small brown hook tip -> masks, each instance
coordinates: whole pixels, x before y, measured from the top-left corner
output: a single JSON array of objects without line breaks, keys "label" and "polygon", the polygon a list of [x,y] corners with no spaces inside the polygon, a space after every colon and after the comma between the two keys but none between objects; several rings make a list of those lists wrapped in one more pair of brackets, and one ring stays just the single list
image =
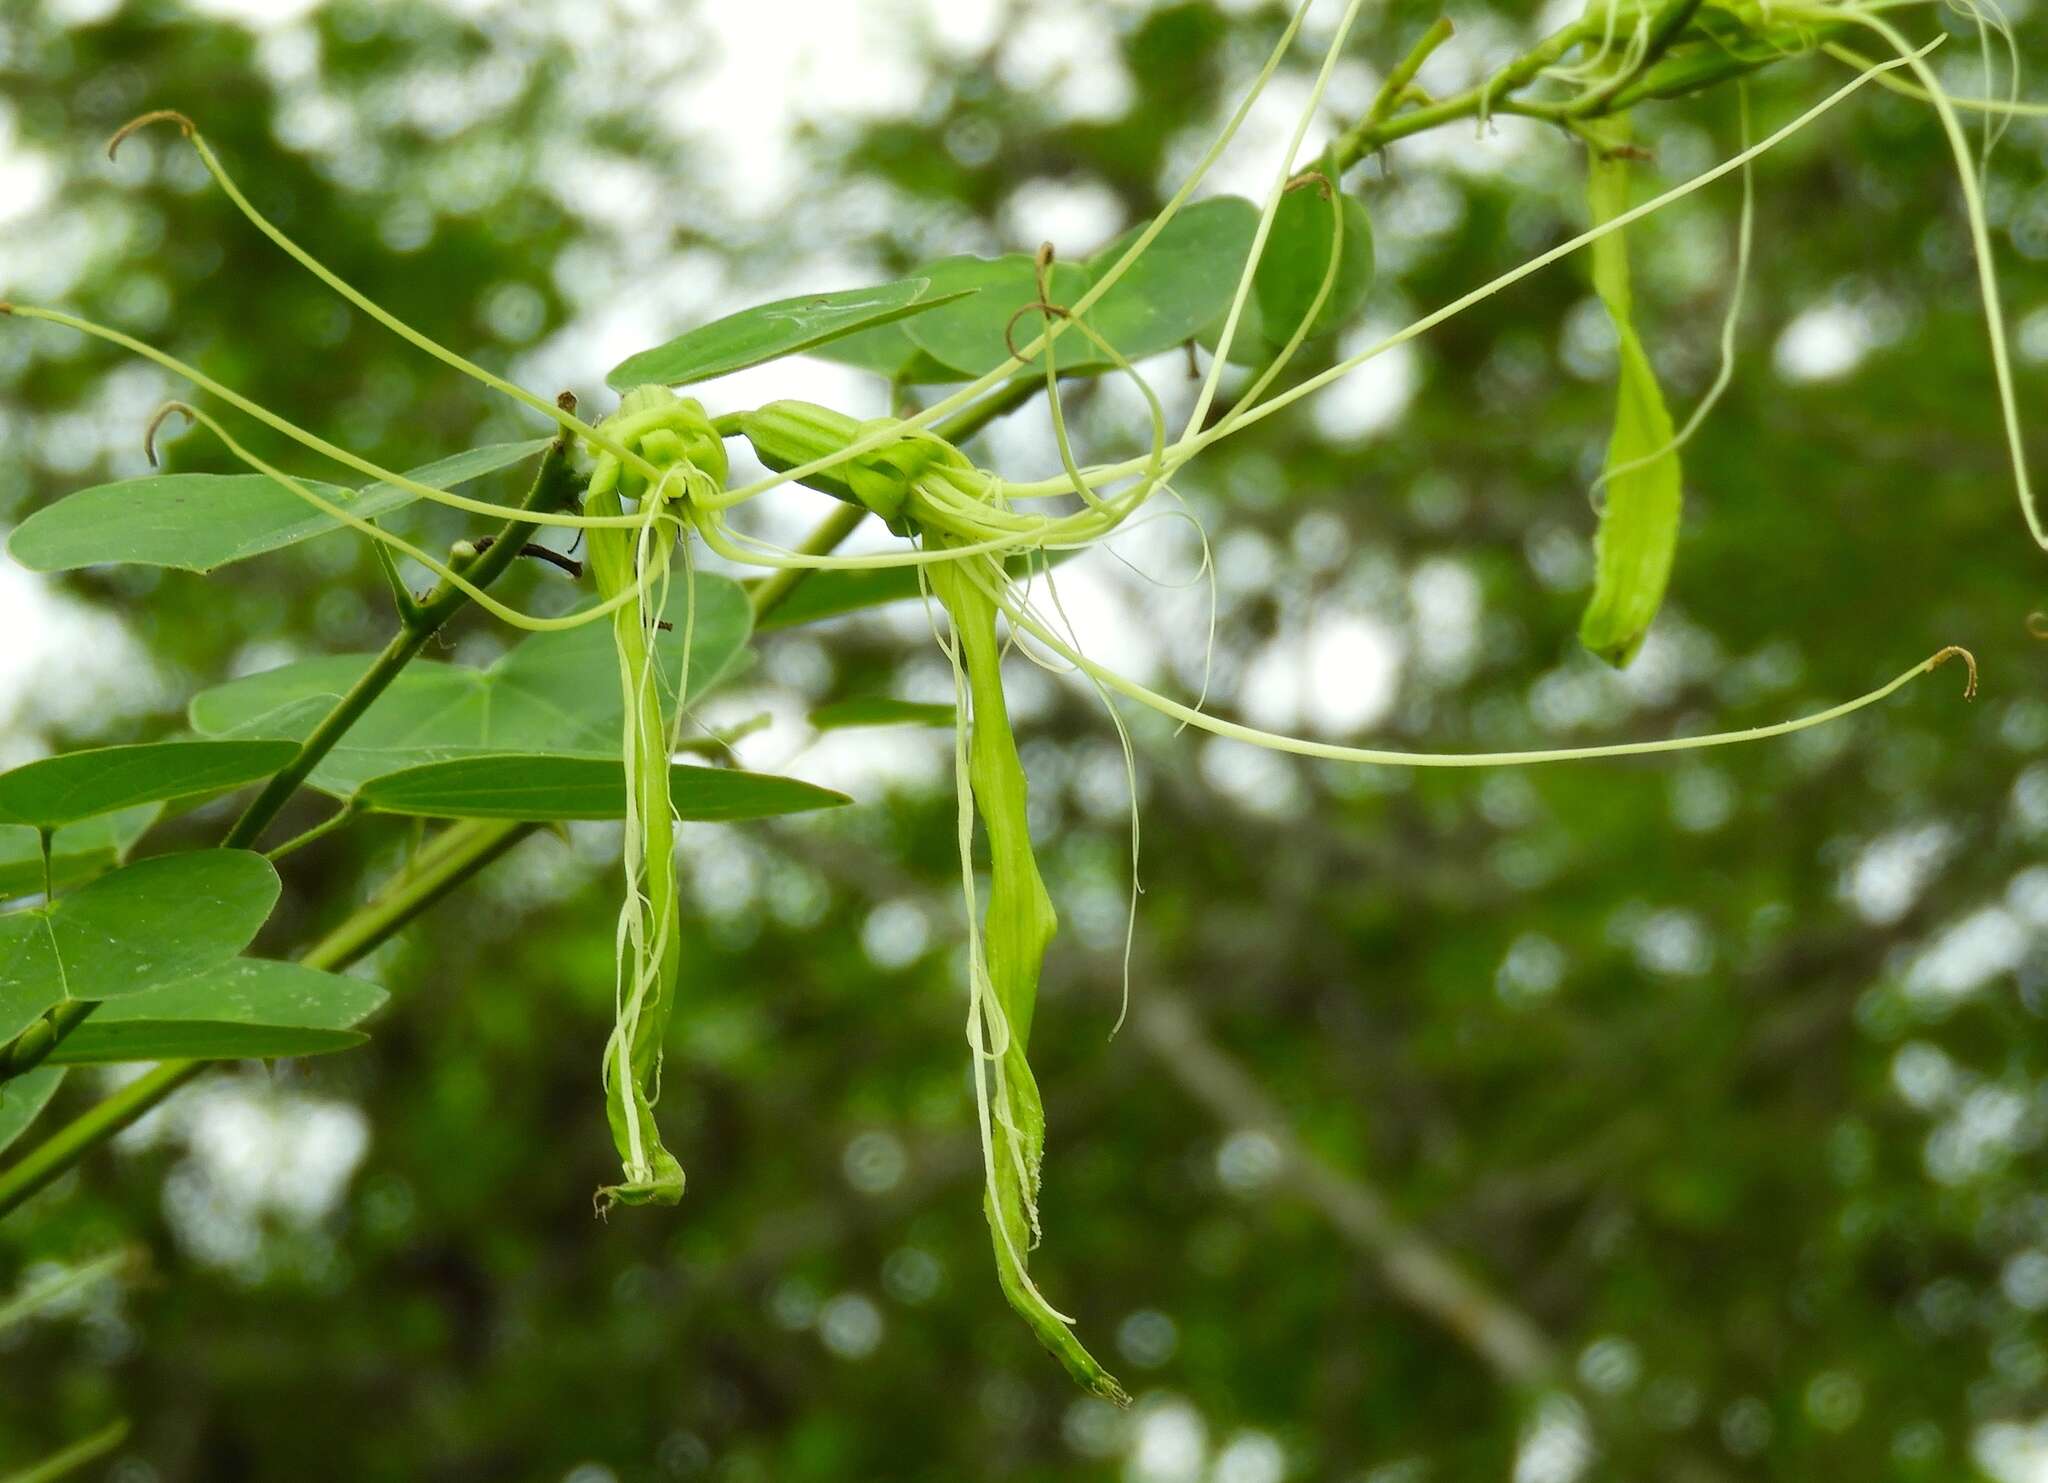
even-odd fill
[{"label": "small brown hook tip", "polygon": [[1951,645],[1944,648],[1931,657],[1926,667],[1930,672],[1953,658],[1960,658],[1966,666],[1967,674],[1964,696],[1966,700],[1974,698],[1978,688],[1978,668],[1976,659],[1968,649],[1955,645]]},{"label": "small brown hook tip", "polygon": [[186,403],[171,400],[160,407],[150,420],[145,430],[144,449],[148,462],[152,468],[160,466],[155,443],[165,421],[174,414],[184,416],[188,422],[196,421],[195,414]]},{"label": "small brown hook tip", "polygon": [[110,161],[115,159],[119,146],[133,134],[155,123],[168,121],[176,123],[184,136],[189,139],[197,134],[196,126],[188,116],[176,110],[163,109],[145,113],[131,120],[114,133],[107,144],[107,155]]},{"label": "small brown hook tip", "polygon": [[556,403],[559,410],[572,415],[576,412],[578,404],[578,398],[572,390],[565,390],[557,394]]},{"label": "small brown hook tip", "polygon": [[1013,359],[1025,361],[1025,357],[1015,343],[1014,334],[1017,321],[1030,312],[1039,312],[1050,318],[1072,319],[1072,314],[1066,307],[1041,299],[1019,307],[1006,323],[1004,331],[1005,344]]}]

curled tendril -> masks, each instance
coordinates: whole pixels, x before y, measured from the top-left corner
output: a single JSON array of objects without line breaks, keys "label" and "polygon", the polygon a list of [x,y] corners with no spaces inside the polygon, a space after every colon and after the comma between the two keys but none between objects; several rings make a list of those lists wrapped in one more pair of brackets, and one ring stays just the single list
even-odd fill
[{"label": "curled tendril", "polygon": [[184,139],[193,140],[198,136],[197,126],[188,115],[174,109],[158,109],[138,116],[122,126],[110,137],[106,146],[107,159],[114,161],[120,146],[133,135],[155,124],[165,122],[176,123]]},{"label": "curled tendril", "polygon": [[143,445],[145,456],[151,468],[161,466],[156,446],[157,437],[165,422],[174,415],[184,417],[189,427],[195,419],[195,414],[187,404],[176,400],[166,402],[151,416],[144,430]]},{"label": "curled tendril", "polygon": [[1977,660],[1971,651],[1959,645],[1950,645],[1937,652],[1926,662],[1925,669],[1930,672],[1952,659],[1960,658],[1966,666],[1966,680],[1963,699],[1967,700],[1974,699],[1978,691],[1979,674]]},{"label": "curled tendril", "polygon": [[[1040,298],[1017,308],[1006,323],[1003,334],[1006,347],[1014,358],[1027,365],[1035,357],[1018,348],[1014,338],[1015,327],[1019,319],[1028,314],[1036,312],[1051,318],[1072,319],[1072,312],[1066,306]],[[1049,356],[1051,352],[1050,345],[1045,345],[1045,351]]]}]

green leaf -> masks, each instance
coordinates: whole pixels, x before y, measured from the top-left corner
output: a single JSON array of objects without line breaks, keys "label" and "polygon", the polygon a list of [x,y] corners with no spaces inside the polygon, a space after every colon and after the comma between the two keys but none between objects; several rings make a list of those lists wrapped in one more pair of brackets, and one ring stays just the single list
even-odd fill
[{"label": "green leaf", "polygon": [[48,1010],[66,1002],[91,1002],[137,993],[193,976],[230,959],[248,945],[276,902],[280,884],[269,862],[260,855],[240,850],[212,850],[156,857],[124,867],[41,906],[0,916],[0,1040],[11,1039]]},{"label": "green leaf", "polygon": [[33,1122],[53,1097],[65,1074],[63,1067],[44,1066],[0,1083],[0,1152],[4,1152]]},{"label": "green leaf", "polygon": [[[1254,280],[1260,328],[1270,355],[1282,348],[1313,305],[1328,270],[1338,216],[1326,191],[1312,183],[1284,193]],[[1375,272],[1371,221],[1364,204],[1352,195],[1339,195],[1343,232],[1337,275],[1305,338],[1309,341],[1342,328],[1356,312],[1368,293]]]},{"label": "green leaf", "polygon": [[685,385],[814,349],[858,332],[919,315],[968,291],[964,289],[942,289],[921,276],[870,287],[794,297],[749,308],[692,330],[659,347],[631,356],[608,374],[607,383],[621,393],[643,384]]},{"label": "green leaf", "polygon": [[[432,763],[373,779],[357,794],[361,805],[380,812],[440,818],[493,818],[535,821],[620,818],[626,812],[623,767],[616,759],[516,754],[475,757]],[[851,802],[848,796],[794,779],[721,768],[675,765],[670,772],[670,792],[678,814],[684,820],[732,822],[843,806]]]},{"label": "green leaf", "polygon": [[[993,259],[963,256],[944,259],[918,270],[930,280],[933,292],[959,300],[905,324],[907,337],[936,360],[971,377],[981,375],[1011,358],[1004,332],[1016,317],[1014,339],[1020,350],[1043,329],[1043,318],[1035,313],[1017,317],[1018,311],[1038,299],[1034,258],[1028,254],[1013,254]],[[1050,297],[1059,304],[1071,304],[1085,292],[1091,281],[1086,271],[1074,263],[1056,262],[1049,276]],[[1077,335],[1067,334],[1059,342],[1061,349],[1087,344]]]},{"label": "green leaf", "polygon": [[[1592,244],[1592,280],[1617,330],[1618,382],[1615,419],[1607,455],[1603,506],[1595,542],[1596,586],[1582,617],[1579,639],[1588,650],[1615,666],[1626,665],[1637,652],[1664,598],[1675,557],[1682,503],[1682,474],[1673,425],[1648,356],[1634,326],[1625,233],[1614,232]],[[1627,158],[1619,151],[1630,135],[1626,117],[1599,122],[1591,152],[1589,195],[1594,225],[1613,219],[1627,208]]]},{"label": "green leaf", "polygon": [[0,775],[0,823],[51,829],[146,802],[161,801],[223,791],[274,773],[295,756],[295,745],[281,741],[183,741],[98,748],[42,759]]},{"label": "green leaf", "polygon": [[364,981],[285,962],[235,958],[199,976],[107,1002],[60,1043],[49,1057],[51,1065],[173,1059],[242,1059],[319,1054],[349,1048],[368,1038],[353,1028],[382,1006],[387,997],[382,989]]},{"label": "green leaf", "polygon": [[[368,779],[433,761],[511,752],[617,758],[624,717],[611,625],[602,620],[573,629],[531,635],[488,669],[418,661],[406,667],[312,774],[312,785],[339,797],[352,796]],[[203,735],[303,739],[371,663],[373,656],[355,655],[311,660],[250,676],[198,694],[189,706],[192,723]],[[689,688],[693,699],[733,671],[744,653],[752,622],[744,591],[727,578],[699,574],[695,579],[695,619],[688,621],[682,584],[672,589],[667,616],[673,628],[659,636],[666,705],[682,663],[686,630],[690,633]]]},{"label": "green leaf", "polygon": [[864,330],[813,348],[808,353],[818,358],[873,372],[893,383],[915,385],[950,383],[967,379],[960,373],[934,359],[918,347],[900,323],[894,322]]},{"label": "green leaf", "polygon": [[911,725],[926,727],[952,727],[957,721],[957,709],[951,704],[911,702],[888,697],[861,697],[823,705],[810,712],[810,724],[820,732],[857,728]]},{"label": "green leaf", "polygon": [[[135,842],[146,832],[162,811],[159,804],[148,803],[56,830],[51,847],[51,879],[60,888],[93,878],[121,862]],[[28,826],[0,825],[0,901],[43,890],[43,869],[37,830]]]},{"label": "green leaf", "polygon": [[[26,518],[8,538],[8,551],[27,568],[47,573],[115,562],[159,566],[203,573],[345,527],[263,475],[167,474],[146,476],[78,491]],[[534,456],[548,445],[545,439],[470,449],[411,471],[409,478],[437,489],[447,489]],[[386,515],[415,501],[413,493],[380,482],[358,492],[316,480],[301,480],[310,490],[366,519]]]},{"label": "green leaf", "polygon": [[[1089,312],[1088,323],[1131,360],[1170,350],[1188,340],[1228,310],[1257,228],[1259,208],[1241,197],[1227,196],[1203,201],[1182,209]],[[1079,335],[1068,333],[1058,340],[1055,354],[1060,368],[1107,363],[1106,358]],[[1089,282],[1099,281],[1143,230],[1142,225],[1122,235],[1087,261]]]}]

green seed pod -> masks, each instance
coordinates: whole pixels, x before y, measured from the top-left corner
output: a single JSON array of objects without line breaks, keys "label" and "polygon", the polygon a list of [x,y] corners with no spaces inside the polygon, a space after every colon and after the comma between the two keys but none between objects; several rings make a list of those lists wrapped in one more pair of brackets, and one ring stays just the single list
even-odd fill
[{"label": "green seed pod", "polygon": [[[904,512],[916,480],[937,464],[971,469],[971,463],[949,445],[934,437],[911,434],[803,478],[800,483],[873,511],[899,533],[904,532]],[[740,429],[766,467],[780,472],[828,458],[892,419],[863,422],[829,408],[794,400],[781,400],[740,416]]]},{"label": "green seed pod", "polygon": [[[1605,501],[1595,540],[1596,586],[1582,617],[1580,637],[1585,648],[1618,668],[1631,662],[1662,603],[1673,567],[1682,507],[1682,471],[1671,418],[1633,315],[1626,235],[1617,231],[1592,244],[1592,284],[1609,313],[1617,335],[1618,376],[1616,410],[1606,463]],[[1590,216],[1596,225],[1616,218],[1627,208],[1629,119],[1624,114],[1587,125],[1593,143],[1589,172]]]}]

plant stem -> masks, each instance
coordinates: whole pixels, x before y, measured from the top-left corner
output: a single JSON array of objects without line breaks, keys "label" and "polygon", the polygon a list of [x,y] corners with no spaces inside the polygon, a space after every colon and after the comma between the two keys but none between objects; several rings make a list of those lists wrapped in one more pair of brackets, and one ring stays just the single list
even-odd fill
[{"label": "plant stem", "polygon": [[1407,55],[1389,74],[1364,118],[1365,126],[1376,125],[1389,116],[1399,104],[1404,94],[1432,53],[1454,34],[1454,26],[1448,16],[1440,16],[1424,33]]},{"label": "plant stem", "polygon": [[433,840],[382,892],[300,956],[299,961],[307,966],[333,972],[357,960],[531,833],[538,825],[519,821],[473,820],[454,824]]},{"label": "plant stem", "polygon": [[311,826],[303,832],[264,852],[273,863],[353,821],[357,812],[352,802],[344,805],[327,818]]},{"label": "plant stem", "polygon": [[97,1002],[69,1001],[49,1011],[0,1049],[0,1084],[26,1073],[42,1063],[61,1041],[97,1009]]},{"label": "plant stem", "polygon": [[[303,965],[334,972],[357,960],[455,888],[494,861],[536,826],[522,822],[472,821],[451,826],[369,902],[298,958]],[[0,1173],[0,1217],[6,1214],[212,1065],[209,1061],[166,1061],[103,1099]]]},{"label": "plant stem", "polygon": [[[861,506],[842,504],[825,518],[797,550],[802,555],[821,555],[830,553],[846,540],[868,515],[866,509]],[[789,567],[780,569],[747,585],[748,600],[756,622],[784,602],[811,573],[803,568]]]},{"label": "plant stem", "polygon": [[[291,762],[269,780],[222,841],[226,848],[249,848],[316,767],[442,626],[471,601],[467,593],[445,582],[417,606],[401,610],[401,625],[371,666],[315,727]],[[568,442],[566,433],[548,447],[522,508],[538,511],[557,509],[572,499],[579,481],[567,459]],[[517,558],[536,526],[510,520],[487,548],[471,560],[463,574],[478,587],[487,587]]]},{"label": "plant stem", "polygon": [[1332,146],[1340,172],[1392,141],[1463,118],[1480,117],[1491,112],[1519,113],[1549,119],[1560,111],[1554,107],[1516,103],[1511,95],[1535,80],[1538,74],[1598,31],[1583,21],[1558,31],[1472,89],[1439,102],[1389,117],[1377,117],[1370,111]]}]

